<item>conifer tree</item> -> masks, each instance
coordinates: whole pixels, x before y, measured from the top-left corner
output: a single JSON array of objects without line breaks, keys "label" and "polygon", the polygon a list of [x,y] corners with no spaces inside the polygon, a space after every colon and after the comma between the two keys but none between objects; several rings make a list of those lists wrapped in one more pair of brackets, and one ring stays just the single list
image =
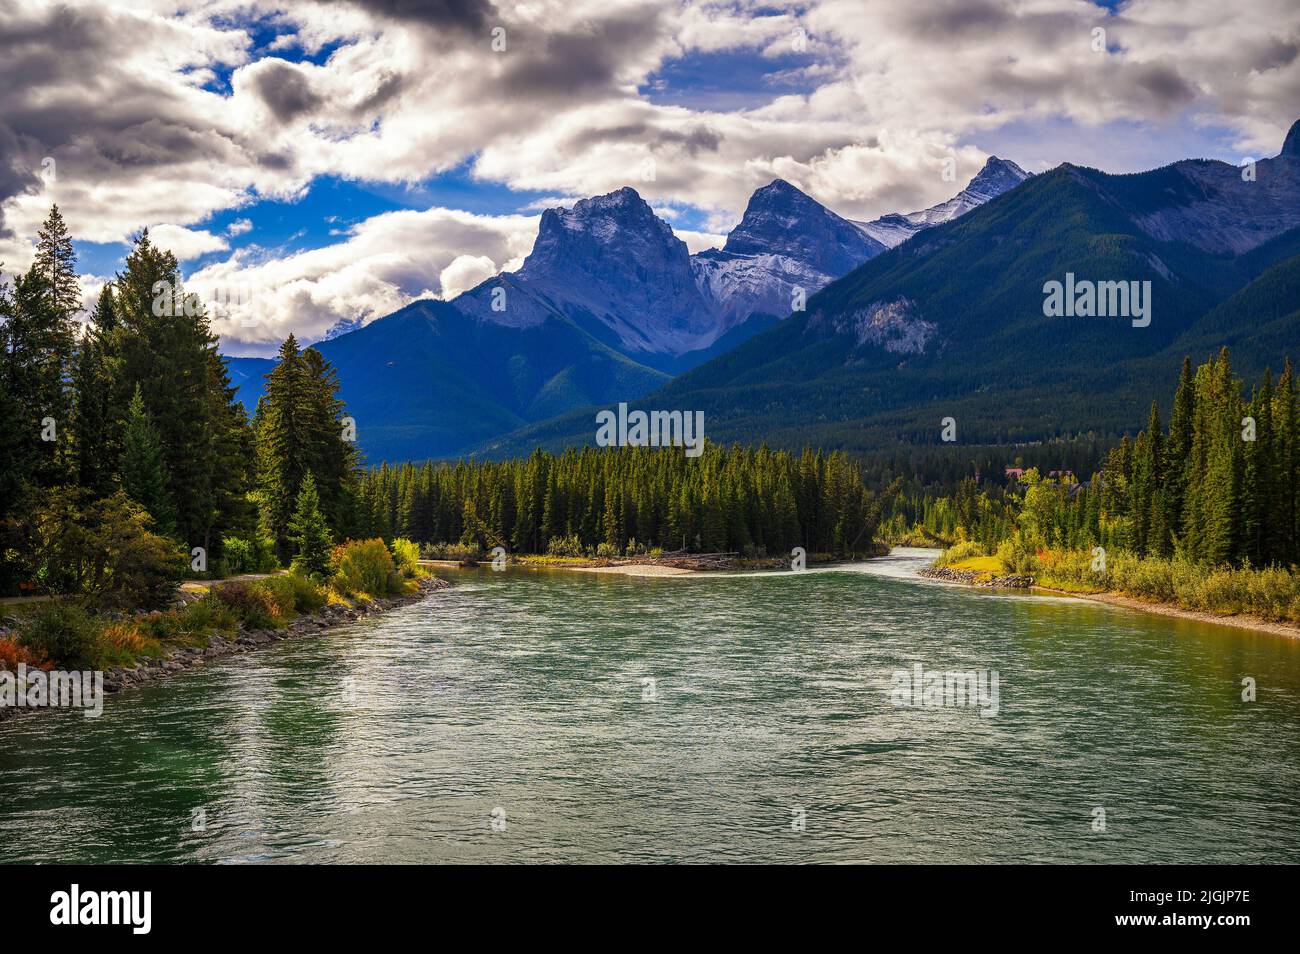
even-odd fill
[{"label": "conifer tree", "polygon": [[71,319],[73,315],[81,309],[81,293],[76,271],[76,257],[71,237],[56,203],[38,231],[38,240],[34,266],[44,279],[55,308],[67,319]]},{"label": "conifer tree", "polygon": [[167,536],[175,533],[175,512],[170,496],[161,441],[143,401],[141,389],[137,387],[129,404],[123,434],[121,477],[123,490],[153,517],[157,532]]},{"label": "conifer tree", "polygon": [[117,382],[121,365],[113,353],[112,344],[116,325],[111,286],[105,285],[100,294],[90,323],[82,339],[73,368],[73,456],[77,482],[98,497],[108,496],[116,484],[121,451],[123,407],[119,405]]},{"label": "conifer tree", "polygon": [[289,534],[295,553],[292,564],[294,569],[307,575],[320,576],[326,575],[330,568],[332,541],[330,531],[320,507],[320,500],[314,475],[309,472],[305,477],[297,497],[295,511],[290,521]]}]

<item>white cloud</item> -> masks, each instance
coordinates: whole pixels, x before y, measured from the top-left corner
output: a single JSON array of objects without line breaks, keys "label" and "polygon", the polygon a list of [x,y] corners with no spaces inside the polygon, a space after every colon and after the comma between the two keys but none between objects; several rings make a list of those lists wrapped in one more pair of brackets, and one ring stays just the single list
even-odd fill
[{"label": "white cloud", "polygon": [[196,230],[170,224],[162,224],[150,228],[150,238],[157,246],[170,250],[180,262],[186,261],[210,252],[228,249],[229,245],[225,239],[205,230]]},{"label": "white cloud", "polygon": [[489,257],[481,255],[460,255],[439,274],[442,297],[450,299],[476,286],[496,274],[498,270],[496,263]]},{"label": "white cloud", "polygon": [[691,254],[711,248],[721,248],[726,240],[726,235],[714,233],[674,229],[674,234],[686,243]]},{"label": "white cloud", "polygon": [[528,216],[482,216],[460,211],[437,208],[421,212],[401,211],[378,215],[354,226],[345,242],[264,261],[254,260],[255,251],[240,249],[227,261],[206,266],[188,278],[185,288],[197,292],[208,302],[214,331],[223,336],[228,353],[266,353],[291,332],[309,341],[317,338],[339,321],[360,319],[363,324],[423,297],[449,297],[464,290],[477,273],[484,279],[497,271],[517,269],[535,241],[537,218]]}]

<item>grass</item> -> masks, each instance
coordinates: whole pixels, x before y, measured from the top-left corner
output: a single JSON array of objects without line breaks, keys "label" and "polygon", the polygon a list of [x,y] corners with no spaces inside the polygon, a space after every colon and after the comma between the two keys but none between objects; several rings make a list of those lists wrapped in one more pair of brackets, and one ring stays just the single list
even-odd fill
[{"label": "grass", "polygon": [[983,556],[974,556],[949,565],[953,569],[987,574],[991,576],[1001,575],[1004,571],[1001,563],[997,557]]},{"label": "grass", "polygon": [[[1146,602],[1223,616],[1245,615],[1273,622],[1300,624],[1300,576],[1294,567],[1215,566],[1178,558],[1142,557],[1120,550],[1108,553],[1105,564],[1095,567],[1092,550],[1030,549],[1025,550],[1026,566],[1021,570],[1031,574],[1039,586],[1076,594],[1114,593]],[[979,555],[970,544],[962,543],[946,552],[937,564],[978,573],[1001,574],[1010,570],[1000,558]]]}]

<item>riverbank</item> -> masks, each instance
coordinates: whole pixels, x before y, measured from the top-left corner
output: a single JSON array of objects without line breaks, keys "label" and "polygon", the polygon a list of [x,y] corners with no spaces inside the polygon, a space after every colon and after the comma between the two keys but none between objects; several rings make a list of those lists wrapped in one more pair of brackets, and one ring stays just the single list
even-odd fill
[{"label": "riverbank", "polygon": [[[209,635],[205,645],[169,645],[162,654],[138,660],[132,665],[103,669],[103,688],[107,694],[157,682],[179,672],[206,665],[210,661],[249,652],[304,635],[319,634],[335,627],[384,613],[395,608],[417,602],[431,592],[449,587],[450,582],[431,576],[415,579],[416,591],[389,597],[360,599],[350,604],[330,602],[316,611],[299,615],[281,627],[247,628],[241,624],[233,633]],[[0,707],[0,721],[26,713],[50,711],[42,707]]]},{"label": "riverbank", "polygon": [[[683,576],[714,571],[724,572],[790,570],[792,559],[783,557],[746,558],[737,553],[715,553],[707,554],[673,553],[656,556],[615,557],[611,558],[529,556],[511,558],[521,565],[575,570],[590,573],[614,574],[635,577],[660,577]],[[890,548],[883,544],[873,544],[870,550],[847,559],[829,554],[810,554],[806,556],[806,566],[827,565],[889,556]]]},{"label": "riverbank", "polygon": [[1023,589],[1031,587],[1033,583],[1032,577],[1020,575],[1007,575],[999,576],[983,571],[950,567],[932,567],[920,569],[917,573],[923,577],[978,587],[1014,588]]},{"label": "riverbank", "polygon": [[1243,614],[1224,615],[1184,608],[1173,604],[1150,602],[1122,594],[1109,592],[1074,592],[1034,584],[1033,591],[1077,598],[1166,616],[1222,625],[1234,628],[1265,632],[1294,639],[1300,639],[1300,626],[1266,620],[1260,617]]},{"label": "riverbank", "polygon": [[1222,614],[1187,608],[1175,604],[1144,600],[1130,595],[1108,591],[1081,591],[1063,589],[1042,585],[1029,575],[1011,575],[997,576],[981,570],[930,566],[916,572],[922,577],[976,587],[1020,589],[1082,599],[1165,616],[1269,633],[1300,640],[1300,626],[1269,620],[1249,614]]}]

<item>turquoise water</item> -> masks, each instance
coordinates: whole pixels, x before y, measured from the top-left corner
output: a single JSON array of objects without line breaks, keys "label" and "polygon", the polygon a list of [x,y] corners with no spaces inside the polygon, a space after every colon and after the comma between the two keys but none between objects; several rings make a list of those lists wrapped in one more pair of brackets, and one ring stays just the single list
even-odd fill
[{"label": "turquoise water", "polygon": [[[456,586],[389,615],[183,673],[162,684],[110,697],[102,719],[59,711],[0,724],[0,861],[411,862],[453,861],[1300,862],[1300,641],[1057,598],[971,590],[915,578],[929,552],[904,550],[883,561],[801,573],[638,579],[555,570],[446,571]],[[986,719],[976,707],[908,707],[890,700],[891,676],[920,662],[927,671],[997,671],[999,711]],[[1243,676],[1257,680],[1257,702],[1241,701]]]}]

